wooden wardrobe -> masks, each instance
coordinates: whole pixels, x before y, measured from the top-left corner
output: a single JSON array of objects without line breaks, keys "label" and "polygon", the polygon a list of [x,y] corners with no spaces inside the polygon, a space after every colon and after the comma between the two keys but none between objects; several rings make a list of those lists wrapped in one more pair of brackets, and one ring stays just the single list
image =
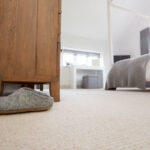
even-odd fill
[{"label": "wooden wardrobe", "polygon": [[60,79],[60,47],[61,11],[61,0],[0,0],[0,92],[2,93],[3,89],[3,85],[5,82],[24,83],[40,83],[38,84],[49,83],[50,85],[50,92],[56,101],[60,101],[60,87],[59,83]]}]

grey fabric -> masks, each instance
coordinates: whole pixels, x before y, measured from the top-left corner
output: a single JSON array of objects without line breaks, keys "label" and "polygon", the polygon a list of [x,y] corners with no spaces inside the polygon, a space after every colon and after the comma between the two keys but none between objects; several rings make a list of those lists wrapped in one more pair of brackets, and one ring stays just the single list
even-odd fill
[{"label": "grey fabric", "polygon": [[0,111],[6,110],[10,111],[8,110],[18,110],[32,108],[37,108],[48,107],[53,105],[53,98],[47,95],[40,92],[38,92],[28,88],[22,88],[16,91],[12,94],[8,96],[4,97],[0,97]]},{"label": "grey fabric", "polygon": [[147,64],[150,59],[150,54],[147,54],[140,57],[133,59],[129,59],[120,61],[113,65],[113,66],[109,73],[107,78],[106,85],[105,89],[107,90],[119,87],[137,87],[143,89],[145,89],[146,85],[146,66]]},{"label": "grey fabric", "polygon": [[83,76],[82,85],[83,88],[91,89],[102,88],[102,81],[101,81],[99,76],[97,75],[86,75],[88,76]]}]

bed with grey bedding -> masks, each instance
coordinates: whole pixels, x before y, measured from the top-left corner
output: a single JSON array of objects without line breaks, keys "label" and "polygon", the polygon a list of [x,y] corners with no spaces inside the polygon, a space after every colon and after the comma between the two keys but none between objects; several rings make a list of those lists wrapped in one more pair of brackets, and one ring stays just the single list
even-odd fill
[{"label": "bed with grey bedding", "polygon": [[137,87],[143,89],[147,88],[146,87],[146,71],[147,65],[150,60],[150,54],[146,54],[146,55],[141,56],[137,58],[132,59],[128,59],[120,61],[114,64],[109,73],[107,79],[105,89],[108,90],[116,89],[118,87]]}]

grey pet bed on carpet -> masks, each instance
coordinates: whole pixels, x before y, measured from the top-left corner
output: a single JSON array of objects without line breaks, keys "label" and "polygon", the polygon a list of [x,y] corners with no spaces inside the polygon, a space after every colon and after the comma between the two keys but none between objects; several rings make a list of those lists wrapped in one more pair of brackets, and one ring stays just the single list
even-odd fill
[{"label": "grey pet bed on carpet", "polygon": [[4,97],[0,97],[0,114],[20,113],[25,112],[42,111],[50,109],[50,108],[53,104],[53,98],[47,95],[40,92],[35,91],[29,88],[22,88],[16,91],[12,94],[8,96]]}]

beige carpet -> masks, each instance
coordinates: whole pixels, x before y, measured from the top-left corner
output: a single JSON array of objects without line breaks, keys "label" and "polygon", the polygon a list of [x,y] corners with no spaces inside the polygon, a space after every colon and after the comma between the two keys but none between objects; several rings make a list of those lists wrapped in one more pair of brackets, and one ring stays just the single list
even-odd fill
[{"label": "beige carpet", "polygon": [[61,103],[55,103],[53,107],[50,111],[46,112],[38,113],[33,113],[14,115],[4,116],[0,116],[0,150],[150,150],[150,92],[130,91],[119,91],[115,92],[111,91],[92,90],[86,91],[88,90],[62,90],[61,93]]}]

